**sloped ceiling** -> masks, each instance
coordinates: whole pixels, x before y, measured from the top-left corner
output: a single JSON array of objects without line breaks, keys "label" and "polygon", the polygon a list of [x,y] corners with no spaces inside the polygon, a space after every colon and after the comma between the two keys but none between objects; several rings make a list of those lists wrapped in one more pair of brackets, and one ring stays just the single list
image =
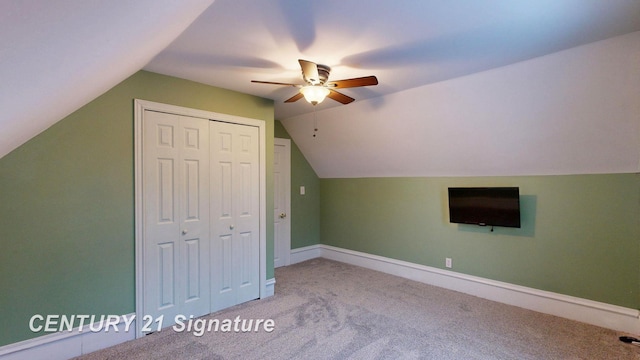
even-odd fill
[{"label": "sloped ceiling", "polygon": [[[145,66],[146,70],[193,80],[275,100],[275,115],[278,120],[310,112],[312,108],[303,101],[286,104],[282,102],[297,92],[295,88],[251,83],[250,79],[303,84],[298,58],[330,66],[332,80],[372,75],[376,75],[380,82],[379,86],[344,90],[345,94],[360,100],[376,97],[511,64],[612,37],[640,30],[640,0],[546,0],[524,1],[485,0],[479,1],[457,0],[442,1],[438,0],[411,1],[379,0],[360,1],[218,0],[175,41]],[[317,106],[317,110],[344,106],[334,101],[326,101]]]},{"label": "sloped ceiling", "polygon": [[212,4],[213,0],[172,0],[98,1],[73,0],[69,1],[8,0],[0,3],[0,158],[67,115],[84,105],[139,70],[160,51],[168,45],[204,10]]},{"label": "sloped ceiling", "polygon": [[[11,1],[0,4],[0,78],[2,82],[0,97],[0,157],[141,68],[275,100],[275,118],[281,119],[321,177],[546,173],[618,172],[638,171],[639,135],[636,112],[638,74],[627,58],[638,54],[637,33],[640,29],[640,0],[560,0],[514,1],[492,0],[358,1],[216,0],[165,1],[96,2],[78,1]],[[250,79],[302,83],[297,60],[301,58],[332,66],[331,80],[376,74],[379,86],[343,90],[357,101],[346,106],[327,100],[315,108],[301,100],[293,104],[281,103],[295,93],[296,88],[253,84]],[[541,147],[560,151],[553,156],[544,151],[534,158],[525,158]],[[575,126],[583,130],[574,140],[564,141]],[[568,93],[573,101],[569,111],[560,105]],[[320,130],[315,138],[310,134],[316,121]],[[446,146],[457,141],[464,145],[454,149]],[[624,92],[616,99],[606,91]],[[580,92],[579,87],[602,90]],[[496,130],[512,137],[496,137]],[[626,154],[609,166],[604,163]],[[534,108],[540,116],[527,115]],[[509,122],[514,117],[528,121]],[[618,109],[606,114],[601,109]],[[611,60],[605,53],[614,50]],[[452,134],[468,134],[456,139]],[[589,143],[595,148],[584,152]]]},{"label": "sloped ceiling", "polygon": [[283,120],[284,125],[321,178],[357,177],[544,175],[640,172],[640,31],[624,35],[507,66],[354,103],[347,106],[301,115]]},{"label": "sloped ceiling", "polygon": [[[320,177],[399,176],[457,176],[623,172],[638,171],[640,152],[638,105],[640,98],[637,36],[611,40],[640,30],[640,1],[625,0],[447,1],[297,1],[217,0],[193,25],[148,64],[144,69],[274,99],[275,112]],[[314,108],[303,100],[291,104],[282,102],[297,92],[296,88],[250,83],[251,79],[302,84],[298,62],[300,58],[332,66],[331,79],[376,75],[381,83],[377,86],[342,90],[358,100],[345,106],[328,99]],[[314,122],[320,131],[313,138]]]}]

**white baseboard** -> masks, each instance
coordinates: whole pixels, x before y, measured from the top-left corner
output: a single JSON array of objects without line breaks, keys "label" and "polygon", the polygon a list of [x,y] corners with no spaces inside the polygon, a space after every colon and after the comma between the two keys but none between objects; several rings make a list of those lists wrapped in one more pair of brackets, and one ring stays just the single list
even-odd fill
[{"label": "white baseboard", "polygon": [[[86,325],[81,328],[76,328],[70,331],[66,331],[58,332],[19,342],[0,347],[0,359],[5,360],[50,359],[67,359],[89,353],[115,345],[126,341],[135,339],[135,320],[130,324],[129,331],[125,331],[125,323],[122,315],[115,331],[112,326],[108,331],[90,331],[90,325]],[[135,314],[129,314],[125,317],[131,319]],[[94,328],[99,328],[96,324]]]},{"label": "white baseboard", "polygon": [[640,334],[640,311],[638,310],[576,297],[536,289],[464,274],[360,252],[326,245],[320,245],[304,253],[308,256],[319,252],[321,257],[351,264],[440,287],[465,293],[491,300],[602,327],[633,334]]},{"label": "white baseboard", "polygon": [[320,257],[322,256],[322,245],[312,245],[310,246],[304,247],[291,250],[290,259],[290,264],[293,264]]},{"label": "white baseboard", "polygon": [[263,298],[269,297],[274,295],[275,291],[275,285],[276,281],[275,278],[270,278],[272,279],[267,279],[265,285],[265,295]]}]

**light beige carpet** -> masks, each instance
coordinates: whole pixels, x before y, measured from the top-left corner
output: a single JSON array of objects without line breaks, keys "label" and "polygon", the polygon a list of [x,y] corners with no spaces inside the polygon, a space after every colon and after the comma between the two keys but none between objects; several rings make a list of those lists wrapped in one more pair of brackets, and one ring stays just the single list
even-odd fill
[{"label": "light beige carpet", "polygon": [[86,360],[93,359],[640,359],[640,347],[620,342],[618,338],[622,333],[494,302],[468,295],[325,259],[315,259],[276,270],[275,296],[264,300],[254,301],[206,316],[203,320],[267,319],[274,319],[274,331],[243,332],[227,331],[204,331],[200,337],[193,331],[174,332],[169,328],[142,338],[81,357]]}]

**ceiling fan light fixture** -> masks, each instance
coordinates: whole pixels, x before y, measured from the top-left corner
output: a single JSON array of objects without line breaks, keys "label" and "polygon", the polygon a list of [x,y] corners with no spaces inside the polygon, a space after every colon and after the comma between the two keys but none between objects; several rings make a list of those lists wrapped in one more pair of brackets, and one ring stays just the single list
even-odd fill
[{"label": "ceiling fan light fixture", "polygon": [[295,87],[300,90],[290,98],[283,101],[286,103],[292,103],[298,101],[303,97],[314,106],[320,103],[327,97],[344,105],[351,103],[354,99],[335,89],[350,88],[377,85],[379,80],[374,76],[369,76],[331,81],[327,83],[330,73],[330,67],[305,60],[298,59],[302,71],[302,75],[305,85],[298,85],[294,83],[288,83],[265,81],[251,80],[251,82],[256,83],[289,86]]},{"label": "ceiling fan light fixture", "polygon": [[302,93],[306,100],[313,105],[316,105],[322,102],[330,92],[330,90],[322,86],[314,85],[306,86],[300,89],[300,93]]}]

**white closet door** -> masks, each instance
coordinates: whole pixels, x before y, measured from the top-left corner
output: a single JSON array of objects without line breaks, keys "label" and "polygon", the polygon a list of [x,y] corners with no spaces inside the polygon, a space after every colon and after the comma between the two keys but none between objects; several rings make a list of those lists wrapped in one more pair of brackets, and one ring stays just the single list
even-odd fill
[{"label": "white closet door", "polygon": [[211,308],[212,312],[259,297],[259,224],[259,133],[256,127],[213,121],[210,123],[211,149],[211,262]]},{"label": "white closet door", "polygon": [[[144,112],[143,131],[143,161],[144,235],[143,255],[144,277],[144,315],[151,315],[154,320],[162,317],[162,327],[171,326],[177,314],[200,316],[210,312],[209,267],[209,128],[208,120],[151,111]],[[158,323],[152,324],[152,328],[157,328]]]}]

